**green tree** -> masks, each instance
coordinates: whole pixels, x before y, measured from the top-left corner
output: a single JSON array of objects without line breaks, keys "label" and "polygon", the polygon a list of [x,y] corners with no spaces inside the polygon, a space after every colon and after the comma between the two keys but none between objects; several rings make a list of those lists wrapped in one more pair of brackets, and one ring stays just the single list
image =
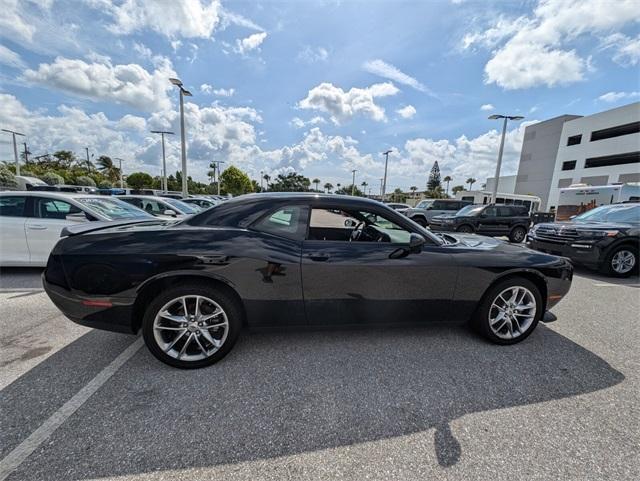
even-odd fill
[{"label": "green tree", "polygon": [[64,184],[65,180],[62,176],[52,171],[47,171],[49,172],[46,172],[40,176],[41,180],[42,180],[49,185],[57,185]]},{"label": "green tree", "polygon": [[352,191],[354,196],[359,196],[363,197],[364,195],[363,191],[362,191],[356,186],[351,185],[347,185],[343,187],[342,187],[335,192],[336,194],[347,195],[352,195]]},{"label": "green tree", "polygon": [[308,178],[294,172],[291,172],[287,174],[279,174],[275,180],[270,186],[270,190],[276,192],[301,192],[308,191],[311,183]]},{"label": "green tree", "polygon": [[98,182],[98,188],[105,189],[113,188],[113,183],[108,180],[100,180],[102,181]]},{"label": "green tree", "polygon": [[476,181],[477,180],[471,177],[467,179],[465,183],[469,184],[469,190],[473,189],[472,188],[472,186]]},{"label": "green tree", "polygon": [[262,190],[259,183],[256,180],[252,179],[251,181],[252,187],[252,191],[255,192],[261,192]]},{"label": "green tree", "polygon": [[314,178],[312,182],[314,185],[315,183],[315,190],[318,191],[319,191],[319,183],[321,182],[320,179],[316,178]]},{"label": "green tree", "polygon": [[415,194],[417,190],[417,186],[411,186],[410,189],[412,192],[412,196],[415,197]]},{"label": "green tree", "polygon": [[449,190],[449,186],[450,182],[454,179],[450,176],[445,176],[443,180],[445,183],[446,181],[446,193],[448,196]]},{"label": "green tree", "polygon": [[454,196],[455,194],[456,196],[457,192],[465,191],[466,190],[463,185],[457,185],[452,188],[452,192]]},{"label": "green tree", "polygon": [[403,203],[406,201],[406,196],[400,188],[396,188],[392,194],[391,193],[391,197],[392,201],[396,202]]},{"label": "green tree", "polygon": [[427,184],[427,190],[434,191],[441,186],[441,178],[439,166],[437,161],[435,161],[431,170],[429,176]]},{"label": "green tree", "polygon": [[153,184],[153,178],[148,174],[144,172],[136,172],[128,175],[126,181],[127,185],[134,189],[138,189],[151,188]]},{"label": "green tree", "polygon": [[220,177],[221,185],[227,193],[230,193],[234,195],[239,195],[253,191],[251,180],[246,173],[234,166],[230,166],[221,173]]},{"label": "green tree", "polygon": [[13,188],[17,187],[17,184],[14,173],[9,170],[6,166],[0,166],[0,186],[9,188]]},{"label": "green tree", "polygon": [[367,189],[368,183],[365,181],[364,180],[361,184],[362,189],[364,196],[367,196]]},{"label": "green tree", "polygon": [[53,156],[55,160],[54,161],[61,167],[65,167],[67,168],[77,161],[73,152],[64,150],[61,150],[54,152]]},{"label": "green tree", "polygon": [[75,179],[75,184],[78,185],[84,186],[95,187],[96,183],[91,177],[87,176],[80,176]]},{"label": "green tree", "polygon": [[120,176],[120,169],[116,166],[111,158],[105,155],[98,157],[97,161],[98,169],[103,175],[113,182],[117,181]]},{"label": "green tree", "polygon": [[330,193],[332,190],[334,186],[330,183],[328,182],[324,184],[324,188],[326,192]]}]

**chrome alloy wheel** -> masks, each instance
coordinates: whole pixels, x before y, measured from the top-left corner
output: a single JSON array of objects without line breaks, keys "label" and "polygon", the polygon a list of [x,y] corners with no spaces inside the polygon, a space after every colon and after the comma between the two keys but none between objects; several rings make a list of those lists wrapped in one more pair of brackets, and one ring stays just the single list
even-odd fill
[{"label": "chrome alloy wheel", "polygon": [[636,257],[633,252],[624,249],[615,253],[611,260],[611,266],[614,271],[619,274],[626,274],[632,270],[635,266],[636,262]]},{"label": "chrome alloy wheel", "polygon": [[227,315],[218,303],[204,296],[192,295],[186,295],[174,299],[165,304],[158,312],[153,323],[153,332],[155,340],[160,349],[173,358],[184,361],[198,361],[208,358],[222,347],[227,337],[229,330],[229,325]]},{"label": "chrome alloy wheel", "polygon": [[502,291],[494,300],[489,311],[489,325],[493,333],[500,338],[505,339],[514,339],[520,336],[526,332],[534,321],[537,311],[537,306],[536,299],[532,292],[526,288],[521,286],[512,286]]}]

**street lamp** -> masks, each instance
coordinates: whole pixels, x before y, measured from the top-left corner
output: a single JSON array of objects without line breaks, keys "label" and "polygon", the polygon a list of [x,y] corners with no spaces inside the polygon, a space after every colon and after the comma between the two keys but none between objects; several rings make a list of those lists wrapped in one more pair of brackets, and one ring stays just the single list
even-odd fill
[{"label": "street lamp", "polygon": [[120,188],[122,189],[124,188],[123,177],[122,163],[123,159],[114,157],[114,160],[118,160],[119,161],[119,165],[120,183]]},{"label": "street lamp", "polygon": [[494,114],[490,116],[489,115],[488,119],[495,120],[504,119],[501,140],[499,150],[497,163],[492,195],[491,202],[495,204],[497,197],[498,185],[501,166],[503,154],[506,132],[507,124],[508,120],[517,121],[525,118],[522,116],[510,116],[504,115]]},{"label": "street lamp", "polygon": [[184,121],[184,96],[193,96],[188,90],[184,89],[182,81],[176,78],[169,78],[171,83],[179,88],[180,114],[181,140],[181,149],[182,171],[182,195],[187,198],[188,194],[187,172],[186,151],[185,126]]},{"label": "street lamp", "polygon": [[358,170],[354,170],[356,169],[352,170],[352,176],[353,174],[352,180],[352,184],[351,195],[354,196],[355,192],[355,175],[357,171]]},{"label": "street lamp", "polygon": [[168,191],[167,175],[166,168],[165,145],[165,134],[170,135],[174,135],[174,132],[168,131],[150,130],[151,133],[161,134],[162,144],[162,156],[163,178],[162,188],[165,192]]},{"label": "street lamp", "polygon": [[384,176],[382,186],[381,199],[384,203],[386,192],[387,173],[388,163],[388,158],[389,154],[393,151],[390,149],[386,151],[381,154],[385,156],[385,163]]},{"label": "street lamp", "polygon": [[221,163],[225,163],[225,161],[221,161],[217,160],[218,161],[212,161],[213,165],[214,163],[214,174],[217,172],[217,177],[214,175],[214,181],[216,181],[217,185],[217,194],[219,197],[220,193],[220,165]]},{"label": "street lamp", "polygon": [[7,129],[0,129],[4,132],[11,133],[12,135],[14,155],[15,160],[16,176],[20,176],[20,169],[18,153],[16,139],[16,135],[25,137],[25,134],[24,134],[14,131]]}]

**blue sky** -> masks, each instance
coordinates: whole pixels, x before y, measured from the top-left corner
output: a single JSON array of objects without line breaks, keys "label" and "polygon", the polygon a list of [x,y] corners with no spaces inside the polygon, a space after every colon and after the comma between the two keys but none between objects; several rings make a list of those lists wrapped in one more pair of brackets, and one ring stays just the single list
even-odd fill
[{"label": "blue sky", "polygon": [[[498,144],[497,124],[486,117],[492,113],[521,114],[527,119],[508,128],[504,174],[515,173],[524,127],[530,122],[568,113],[585,115],[639,100],[640,10],[637,1],[563,0],[508,2],[463,1],[279,1],[245,2],[137,0],[32,1],[5,0],[0,15],[0,126],[24,132],[33,155],[65,149],[125,158],[125,172],[141,170],[159,174],[160,156],[159,140],[149,129],[178,130],[177,93],[166,79],[177,75],[194,94],[186,103],[189,174],[204,181],[210,160],[223,160],[246,170],[254,177],[293,170],[325,182],[349,184],[352,169],[357,169],[358,182],[367,181],[376,193],[383,170],[381,151],[391,148],[389,187],[424,186],[433,161],[438,160],[444,175],[453,175],[455,185],[472,176],[483,182],[493,172]],[[168,147],[170,169],[175,170],[180,162],[177,136]],[[8,136],[0,137],[0,160],[12,158]]]}]

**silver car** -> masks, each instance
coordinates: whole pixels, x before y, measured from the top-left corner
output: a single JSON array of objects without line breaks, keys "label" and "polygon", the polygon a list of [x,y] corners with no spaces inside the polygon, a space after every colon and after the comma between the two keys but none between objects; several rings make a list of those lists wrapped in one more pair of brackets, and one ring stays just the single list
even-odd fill
[{"label": "silver car", "polygon": [[433,217],[446,214],[453,214],[462,208],[471,204],[471,202],[454,199],[424,199],[418,203],[415,207],[405,210],[404,214],[419,224],[425,227],[429,225]]}]

